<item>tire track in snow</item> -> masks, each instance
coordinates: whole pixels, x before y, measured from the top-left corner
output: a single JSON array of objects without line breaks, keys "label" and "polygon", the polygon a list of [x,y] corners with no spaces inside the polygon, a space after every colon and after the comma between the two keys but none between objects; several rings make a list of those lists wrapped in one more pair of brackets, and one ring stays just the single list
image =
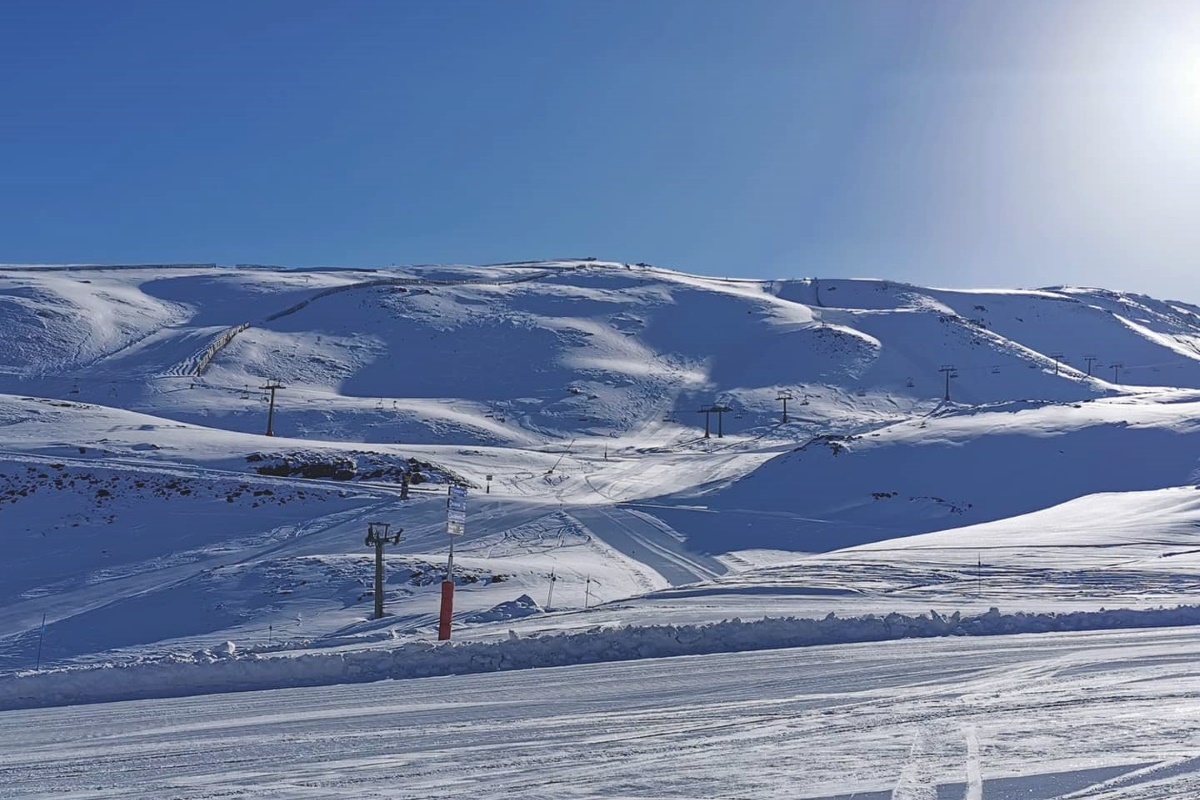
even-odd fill
[{"label": "tire track in snow", "polygon": [[[893,800],[938,800],[938,786],[947,782],[938,780],[936,766],[945,763],[947,752],[951,747],[950,739],[954,734],[950,731],[939,732],[923,726],[916,730],[907,760],[903,766],[892,794]],[[981,774],[980,748],[976,729],[973,725],[965,724],[960,728],[966,744],[966,778],[964,800],[983,800],[983,784]]]},{"label": "tire track in snow", "polygon": [[966,738],[967,748],[967,762],[966,766],[967,780],[967,785],[963,800],[983,800],[981,770],[980,749],[977,731],[974,726],[966,725],[963,730]]},{"label": "tire track in snow", "polygon": [[[1200,757],[1185,757],[1161,761],[1150,766],[1134,770],[1118,777],[1088,786],[1080,790],[1059,796],[1056,800],[1084,800],[1097,796],[1101,793],[1119,792],[1123,795],[1125,790],[1136,791],[1140,787],[1167,779],[1200,772]],[[1108,795],[1114,797],[1121,795]]]},{"label": "tire track in snow", "polygon": [[937,800],[937,792],[929,764],[930,755],[927,732],[922,728],[918,728],[914,735],[908,758],[902,769],[892,794],[892,800]]}]

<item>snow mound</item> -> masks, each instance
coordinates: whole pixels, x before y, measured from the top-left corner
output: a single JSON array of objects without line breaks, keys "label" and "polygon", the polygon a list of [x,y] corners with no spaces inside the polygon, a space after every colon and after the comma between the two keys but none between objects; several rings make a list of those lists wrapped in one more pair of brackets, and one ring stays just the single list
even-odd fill
[{"label": "snow mound", "polygon": [[514,600],[500,603],[490,609],[466,616],[463,621],[469,623],[489,623],[522,618],[541,613],[543,610],[536,601],[527,594],[524,594]]},{"label": "snow mound", "polygon": [[513,637],[495,642],[449,643],[413,642],[396,648],[317,653],[291,657],[263,657],[254,653],[195,654],[126,664],[20,673],[0,679],[0,710],[106,702],[122,700],[353,683],[691,655],[961,635],[984,636],[1013,634],[1200,625],[1200,605],[1147,610],[1105,610],[1073,613],[1005,614],[994,608],[979,616],[894,614],[843,619],[831,614],[823,619],[767,618],[756,621],[731,620],[703,626],[674,625],[601,629],[581,633],[530,638]]}]

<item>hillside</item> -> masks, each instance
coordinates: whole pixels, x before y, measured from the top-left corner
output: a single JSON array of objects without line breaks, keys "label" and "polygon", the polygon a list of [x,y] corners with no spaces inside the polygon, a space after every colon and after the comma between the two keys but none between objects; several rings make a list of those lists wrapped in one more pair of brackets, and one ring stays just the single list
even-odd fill
[{"label": "hillside", "polygon": [[[1191,504],[1142,499],[1189,492],[1200,457],[1200,307],[1098,289],[945,291],[879,280],[722,280],[641,265],[569,260],[489,266],[309,271],[219,266],[0,268],[0,448],[0,517],[10,558],[0,570],[0,668],[30,667],[47,620],[43,656],[49,664],[211,647],[229,639],[260,649],[371,647],[430,634],[447,546],[442,498],[448,481],[472,486],[470,523],[456,560],[461,568],[457,636],[469,638],[623,623],[721,619],[734,614],[880,612],[936,600],[954,607],[979,605],[980,544],[1003,533],[1005,553],[1028,546],[1037,558],[996,558],[1006,608],[1094,608],[1107,593],[1095,557],[1138,537],[1122,596],[1138,605],[1182,596],[1195,581]],[[388,619],[373,624],[365,524],[382,518],[405,528],[405,539],[389,552]],[[268,381],[279,382],[273,437],[265,437]],[[410,500],[398,497],[405,476],[418,476]],[[1114,506],[1137,524],[1109,525]]]}]

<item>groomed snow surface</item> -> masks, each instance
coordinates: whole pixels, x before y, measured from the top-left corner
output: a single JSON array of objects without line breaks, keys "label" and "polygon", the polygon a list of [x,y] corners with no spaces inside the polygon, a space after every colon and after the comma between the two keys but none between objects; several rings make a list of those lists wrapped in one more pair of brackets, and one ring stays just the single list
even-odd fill
[{"label": "groomed snow surface", "polygon": [[1200,731],[1200,644],[1191,629],[981,638],[963,637],[657,659],[499,673],[0,713],[0,772],[6,797],[316,797],[708,797],[1026,800],[1189,798],[1200,792],[1200,765],[1195,744]]},{"label": "groomed snow surface", "polygon": [[[0,537],[0,797],[508,796],[894,798],[1155,798],[1200,796],[1200,754],[1194,752],[1200,573],[1200,308],[1097,289],[947,291],[874,280],[721,281],[640,265],[567,260],[494,266],[310,271],[195,266],[0,268]],[[438,590],[446,565],[445,500],[448,483],[470,486],[467,534],[456,542],[454,642],[436,643]],[[387,551],[386,618],[373,621],[372,551],[362,542],[368,523],[382,521],[405,532]],[[271,437],[265,437],[268,381],[281,383]]]}]

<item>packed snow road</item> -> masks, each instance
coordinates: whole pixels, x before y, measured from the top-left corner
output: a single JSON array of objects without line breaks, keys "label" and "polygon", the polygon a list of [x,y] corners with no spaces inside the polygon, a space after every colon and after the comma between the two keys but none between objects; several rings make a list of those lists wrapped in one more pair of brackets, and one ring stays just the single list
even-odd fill
[{"label": "packed snow road", "polygon": [[1200,635],[1193,628],[1150,631],[927,640],[653,660],[506,673],[0,713],[0,797],[44,797],[573,797],[914,798],[1124,800],[1199,796],[1200,788]]}]

